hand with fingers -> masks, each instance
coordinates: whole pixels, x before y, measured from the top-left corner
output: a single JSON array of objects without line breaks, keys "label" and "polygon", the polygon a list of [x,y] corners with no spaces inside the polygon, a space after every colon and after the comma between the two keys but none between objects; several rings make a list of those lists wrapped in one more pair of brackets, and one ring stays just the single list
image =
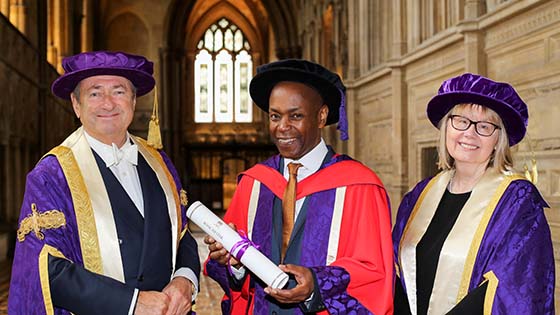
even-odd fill
[{"label": "hand with fingers", "polygon": [[[231,266],[238,268],[243,265],[224,248],[223,244],[217,241],[213,238],[208,235],[204,239],[204,243],[208,245],[210,259],[215,261],[222,265],[227,265],[229,261]],[[232,223],[227,224],[237,232],[236,226]]]},{"label": "hand with fingers", "polygon": [[306,301],[310,297],[314,290],[314,284],[313,275],[310,269],[305,267],[291,264],[279,265],[280,269],[286,273],[294,275],[297,285],[291,289],[277,289],[270,287],[264,289],[265,293],[266,293],[281,303],[289,304],[300,303]]},{"label": "hand with fingers", "polygon": [[175,278],[164,288],[162,292],[166,294],[169,298],[169,306],[166,315],[182,315],[186,314],[191,310],[192,304],[192,296],[194,287],[192,283],[186,278],[180,276]]},{"label": "hand with fingers", "polygon": [[136,315],[145,315],[160,314],[162,315],[167,314],[169,306],[170,301],[169,297],[165,294],[161,292],[153,291],[140,291],[138,295],[137,301],[134,313]]}]

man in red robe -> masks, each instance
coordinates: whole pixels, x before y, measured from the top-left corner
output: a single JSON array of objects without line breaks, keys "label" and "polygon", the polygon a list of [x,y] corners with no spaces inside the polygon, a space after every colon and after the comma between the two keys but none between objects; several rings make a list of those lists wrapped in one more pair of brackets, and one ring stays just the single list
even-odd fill
[{"label": "man in red robe", "polygon": [[[257,105],[269,114],[269,125],[271,137],[280,153],[242,173],[230,206],[224,219],[241,231],[271,260],[291,277],[284,289],[270,288],[239,263],[238,257],[233,257],[215,240],[208,236],[205,241],[209,246],[210,253],[205,272],[222,285],[226,294],[222,302],[223,314],[299,314],[308,313],[341,314],[392,314],[393,283],[394,279],[389,202],[385,189],[375,173],[362,164],[344,155],[337,155],[321,138],[321,129],[327,125],[338,122],[342,140],[346,140],[345,88],[338,75],[317,64],[303,60],[283,60],[259,67],[250,87],[251,96]],[[298,164],[294,214],[287,215],[289,166],[292,162]]]}]

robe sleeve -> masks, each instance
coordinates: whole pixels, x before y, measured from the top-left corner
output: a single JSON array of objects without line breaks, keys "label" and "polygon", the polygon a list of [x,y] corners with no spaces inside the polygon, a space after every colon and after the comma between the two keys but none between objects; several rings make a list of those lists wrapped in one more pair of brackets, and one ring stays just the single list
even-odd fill
[{"label": "robe sleeve", "polygon": [[323,302],[330,314],[346,314],[350,309],[357,314],[393,314],[393,284],[394,278],[389,201],[384,188],[374,185],[352,185],[347,187],[342,220],[338,251],[336,260],[330,266],[319,266],[311,268],[315,273]]},{"label": "robe sleeve", "polygon": [[[485,246],[485,252],[479,252],[479,256],[485,257],[487,261],[477,261],[477,265],[485,266],[481,273],[483,279],[489,279],[489,284],[485,299],[485,308],[492,310],[492,314],[525,315],[543,315],[554,314],[554,296],[555,278],[553,250],[550,231],[543,209],[547,205],[536,188],[529,181],[521,180],[512,183],[502,198],[492,223],[492,231],[487,233],[484,238],[483,243],[492,245]],[[478,285],[471,281],[471,286]]]},{"label": "robe sleeve", "polygon": [[[10,288],[8,312],[14,314],[67,314],[52,303],[61,292],[70,295],[83,307],[92,310],[101,309],[115,314],[120,310],[129,308],[134,288],[128,288],[119,282],[104,276],[95,274],[84,269],[73,205],[66,180],[55,157],[50,156],[43,159],[27,177],[25,193],[20,216],[19,231],[23,231],[22,221],[33,214],[31,210],[34,204],[38,214],[53,210],[64,215],[65,223],[59,227],[45,227],[40,230],[44,238],[37,237],[32,230],[16,243]],[[79,269],[88,281],[76,283],[82,290],[70,292],[64,289],[67,285],[62,281],[73,278],[66,278],[64,274],[57,271],[70,269],[58,268],[53,271],[54,265],[49,260],[49,256],[55,257],[74,270]],[[101,296],[114,297],[111,301],[90,298],[97,295]],[[57,278],[59,280],[51,290],[51,286]],[[78,294],[84,290],[92,294]]]}]

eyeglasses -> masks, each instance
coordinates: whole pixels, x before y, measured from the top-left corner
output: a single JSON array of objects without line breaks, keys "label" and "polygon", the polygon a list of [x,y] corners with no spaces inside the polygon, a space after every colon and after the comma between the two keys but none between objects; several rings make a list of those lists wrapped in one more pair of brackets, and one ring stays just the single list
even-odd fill
[{"label": "eyeglasses", "polygon": [[470,128],[471,125],[475,125],[475,132],[481,136],[488,137],[492,135],[496,129],[501,129],[499,126],[493,123],[485,121],[474,121],[460,115],[450,115],[448,119],[451,119],[451,124],[453,128],[460,131],[464,131]]}]

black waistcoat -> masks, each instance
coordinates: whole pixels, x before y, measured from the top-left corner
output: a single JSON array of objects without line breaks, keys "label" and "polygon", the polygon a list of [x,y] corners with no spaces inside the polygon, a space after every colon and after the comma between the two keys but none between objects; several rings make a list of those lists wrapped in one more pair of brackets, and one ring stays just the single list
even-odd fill
[{"label": "black waistcoat", "polygon": [[171,224],[164,192],[155,174],[142,155],[138,153],[138,162],[137,169],[141,185],[144,202],[144,218],[140,213],[131,199],[110,169],[105,164],[101,158],[94,152],[95,159],[98,165],[106,187],[112,209],[118,235],[125,279],[125,283],[132,285],[141,290],[156,290],[160,291],[169,283],[172,272]]}]

